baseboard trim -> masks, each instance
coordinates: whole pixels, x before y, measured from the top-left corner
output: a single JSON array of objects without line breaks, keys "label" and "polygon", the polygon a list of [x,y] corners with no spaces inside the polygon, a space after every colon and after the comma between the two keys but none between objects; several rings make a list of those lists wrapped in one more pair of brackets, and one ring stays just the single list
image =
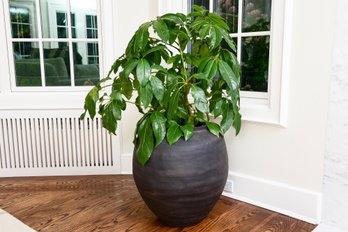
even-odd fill
[{"label": "baseboard trim", "polygon": [[229,172],[228,180],[233,181],[234,188],[233,193],[223,192],[223,195],[229,197],[274,211],[314,224],[319,224],[321,219],[321,193],[307,190],[289,185],[256,177],[234,172]]},{"label": "baseboard trim", "polygon": [[347,231],[333,226],[325,224],[320,224],[312,231],[315,232],[347,232]]},{"label": "baseboard trim", "polygon": [[121,174],[132,174],[132,164],[133,154],[129,153],[125,153],[121,155]]}]

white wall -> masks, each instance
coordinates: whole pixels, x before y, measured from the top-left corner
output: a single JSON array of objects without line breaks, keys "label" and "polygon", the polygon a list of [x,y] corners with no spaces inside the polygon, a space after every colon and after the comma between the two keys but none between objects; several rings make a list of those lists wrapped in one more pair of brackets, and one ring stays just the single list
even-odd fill
[{"label": "white wall", "polygon": [[[145,22],[153,19],[157,16],[158,10],[158,5],[157,0],[143,0],[139,1],[115,1],[115,12],[114,16],[116,22],[114,31],[117,45],[117,50],[116,51],[117,57],[124,53],[124,51],[129,41],[135,32],[141,24]],[[122,122],[120,128],[122,135],[122,153],[121,157],[122,167],[122,173],[131,173],[131,164],[133,148],[133,139],[135,127],[136,123],[141,116],[138,112],[136,108],[129,104],[128,103],[127,109],[122,116]]]},{"label": "white wall", "polygon": [[348,136],[348,47],[347,39],[348,35],[348,17],[346,10],[348,7],[348,2],[344,0],[338,0],[337,20],[335,36],[335,43],[333,53],[333,57],[331,83],[330,102],[328,128],[327,148],[326,152],[323,191],[323,223],[337,227],[347,231],[348,227],[348,146],[347,140]]},{"label": "white wall", "polygon": [[[323,164],[325,149],[330,73],[332,38],[335,5],[332,1],[318,0],[294,0],[293,5],[291,45],[292,49],[290,63],[290,75],[288,87],[289,98],[288,107],[288,124],[286,128],[266,124],[243,122],[242,131],[238,137],[234,137],[234,131],[229,132],[226,136],[226,140],[229,152],[230,178],[235,181],[234,192],[231,196],[270,208],[312,222],[319,222],[320,212],[320,196],[323,171]],[[132,109],[124,115],[123,126],[123,151],[125,155],[123,171],[130,171],[130,164],[129,160],[132,149],[131,141],[133,136],[134,124],[129,122],[138,118]],[[126,28],[122,25],[123,29],[128,33],[134,30],[133,23],[140,23],[154,12],[149,12],[149,7],[156,7],[142,2],[142,7],[138,7],[137,18],[128,23]],[[127,161],[129,166],[125,166]]]},{"label": "white wall", "polygon": [[230,167],[232,180],[236,175],[237,183],[242,173],[241,188],[248,183],[252,183],[256,176],[258,185],[254,188],[250,187],[246,191],[238,190],[239,185],[235,185],[236,195],[246,197],[252,202],[260,203],[275,209],[279,209],[283,212],[313,222],[318,222],[320,215],[320,197],[326,136],[326,128],[328,105],[332,39],[334,20],[335,2],[322,0],[293,1],[293,25],[291,39],[292,43],[290,71],[288,90],[288,126],[284,128],[275,126],[244,122],[241,134],[235,138],[231,133],[226,136],[230,157]]}]

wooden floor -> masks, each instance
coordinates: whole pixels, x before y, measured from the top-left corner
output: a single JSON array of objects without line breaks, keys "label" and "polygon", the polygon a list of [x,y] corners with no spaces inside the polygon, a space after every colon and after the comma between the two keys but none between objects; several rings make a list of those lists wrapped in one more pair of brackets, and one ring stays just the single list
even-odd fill
[{"label": "wooden floor", "polygon": [[37,231],[70,232],[106,231],[128,231],[141,232],[156,231],[160,232],[175,231],[205,231],[228,232],[232,231],[243,232],[275,232],[279,231],[290,232],[301,232],[312,231],[315,226],[286,216],[229,198],[222,197],[207,218],[196,226],[184,228],[171,228],[161,224],[145,205],[136,189],[131,175],[118,175],[116,176],[48,177],[26,178],[0,178],[0,207]]}]

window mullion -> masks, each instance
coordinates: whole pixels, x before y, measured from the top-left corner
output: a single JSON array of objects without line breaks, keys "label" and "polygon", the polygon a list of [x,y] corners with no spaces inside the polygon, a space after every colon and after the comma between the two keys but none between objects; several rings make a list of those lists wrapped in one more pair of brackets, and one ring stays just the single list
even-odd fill
[{"label": "window mullion", "polygon": [[241,62],[241,55],[242,47],[241,49],[242,43],[242,37],[241,39],[242,33],[242,24],[243,2],[245,0],[239,0],[238,3],[238,21],[237,44],[237,58],[240,64]]},{"label": "window mullion", "polygon": [[68,35],[69,51],[70,69],[70,74],[71,86],[75,86],[74,75],[74,70],[73,51],[72,33],[72,24],[71,9],[70,0],[66,0],[67,8],[67,16],[66,16],[68,20]]},{"label": "window mullion", "polygon": [[36,6],[37,18],[38,36],[39,52],[40,60],[41,78],[41,83],[44,88],[46,85],[45,70],[44,59],[43,42],[42,38],[43,38],[42,34],[42,30],[41,13],[40,0],[36,0]]},{"label": "window mullion", "polygon": [[214,0],[209,0],[209,12],[213,13],[212,12],[214,11],[214,6],[213,8],[214,2]]}]

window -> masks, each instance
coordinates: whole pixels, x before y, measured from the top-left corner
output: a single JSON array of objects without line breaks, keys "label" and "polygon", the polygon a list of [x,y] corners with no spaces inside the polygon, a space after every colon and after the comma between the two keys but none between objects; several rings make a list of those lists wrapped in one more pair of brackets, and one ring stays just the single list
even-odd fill
[{"label": "window", "polygon": [[192,5],[195,4],[203,7],[207,9],[211,12],[215,12],[225,19],[231,30],[231,35],[234,39],[237,45],[237,55],[242,67],[241,80],[241,111],[243,120],[252,121],[282,125],[286,125],[286,113],[287,95],[286,95],[289,64],[291,49],[289,39],[291,32],[292,1],[278,0],[183,0],[179,1],[159,1],[159,14],[174,12],[179,12],[186,13],[192,10]]},{"label": "window", "polygon": [[192,4],[199,5],[218,14],[225,19],[226,23],[229,25],[232,37],[234,38],[237,45],[237,55],[241,65],[241,91],[268,92],[269,47],[270,40],[271,10],[271,0],[215,0],[211,2],[199,0],[192,0]]},{"label": "window", "polygon": [[14,77],[13,86],[20,87],[57,87],[68,87],[93,85],[100,79],[99,54],[99,44],[97,20],[97,0],[9,0],[9,11],[11,26],[11,40],[13,57]]},{"label": "window", "polygon": [[[97,16],[93,15],[86,15],[86,30],[87,38],[98,38],[98,31],[97,20]],[[91,64],[97,64],[99,63],[98,44],[96,43],[88,43],[87,46],[87,51],[88,63]]]}]

